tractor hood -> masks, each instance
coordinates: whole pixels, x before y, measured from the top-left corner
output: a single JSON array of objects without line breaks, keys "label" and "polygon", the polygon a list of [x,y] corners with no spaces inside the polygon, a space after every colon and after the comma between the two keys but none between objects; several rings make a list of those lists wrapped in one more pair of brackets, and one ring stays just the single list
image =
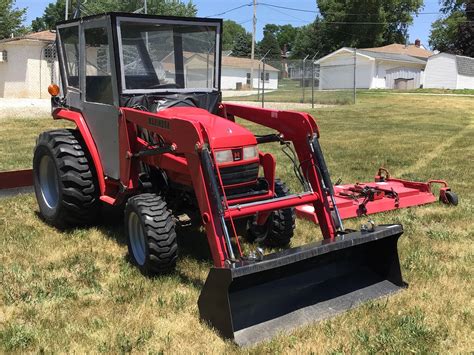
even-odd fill
[{"label": "tractor hood", "polygon": [[159,115],[165,115],[169,117],[178,117],[181,119],[199,123],[204,126],[209,136],[211,146],[215,149],[240,147],[257,144],[256,138],[252,132],[230,120],[224,118],[210,113],[203,109],[192,107],[174,107],[161,110]]}]

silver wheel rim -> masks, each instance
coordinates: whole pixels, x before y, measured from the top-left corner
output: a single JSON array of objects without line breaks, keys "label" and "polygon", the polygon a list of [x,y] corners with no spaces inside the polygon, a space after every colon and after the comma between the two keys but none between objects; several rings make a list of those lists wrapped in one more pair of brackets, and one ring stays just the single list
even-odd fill
[{"label": "silver wheel rim", "polygon": [[39,169],[39,182],[41,193],[43,200],[48,207],[52,209],[56,208],[58,204],[59,200],[59,186],[57,174],[55,165],[53,159],[48,155],[44,155],[41,159]]},{"label": "silver wheel rim", "polygon": [[146,245],[144,232],[139,216],[135,212],[131,212],[128,219],[128,231],[130,243],[132,251],[134,258],[139,265],[144,265],[146,257],[145,256]]}]

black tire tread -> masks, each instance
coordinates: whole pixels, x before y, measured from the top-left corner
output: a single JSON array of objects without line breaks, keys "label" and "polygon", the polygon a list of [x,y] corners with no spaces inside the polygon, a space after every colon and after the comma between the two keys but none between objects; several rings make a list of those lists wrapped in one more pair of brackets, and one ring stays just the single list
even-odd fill
[{"label": "black tire tread", "polygon": [[[270,229],[267,236],[264,241],[265,245],[272,247],[281,247],[289,244],[294,233],[296,216],[295,209],[292,208],[278,210],[273,212],[272,216]],[[276,179],[275,182],[275,195],[278,197],[288,196],[290,193],[289,189],[283,181]]]},{"label": "black tire tread", "polygon": [[[131,211],[137,213],[145,228],[144,232],[147,240],[148,248],[148,254],[146,263],[141,269],[143,273],[154,275],[170,272],[175,268],[178,256],[178,250],[177,237],[175,229],[175,223],[171,212],[168,210],[166,202],[158,195],[151,193],[144,193],[130,198],[127,203],[125,211],[125,223],[128,224],[128,216]],[[129,251],[132,255],[132,250],[129,243]]]},{"label": "black tire tread", "polygon": [[62,192],[62,198],[60,201],[59,212],[53,220],[47,221],[58,227],[66,227],[87,225],[93,223],[97,215],[99,204],[99,194],[95,174],[94,166],[80,134],[77,130],[69,129],[61,129],[41,133],[37,141],[37,148],[40,146],[46,146],[51,152],[58,169],[60,188]]},{"label": "black tire tread", "polygon": [[[296,216],[295,209],[293,208],[287,208],[272,212],[265,226],[266,231],[266,235],[262,243],[270,247],[284,247],[289,244],[294,233]],[[276,179],[274,188],[275,196],[280,197],[286,196],[291,193],[285,183],[279,179]],[[251,227],[248,232],[249,239],[251,240],[259,239],[262,235],[261,227],[256,226],[255,222],[251,222]]]}]

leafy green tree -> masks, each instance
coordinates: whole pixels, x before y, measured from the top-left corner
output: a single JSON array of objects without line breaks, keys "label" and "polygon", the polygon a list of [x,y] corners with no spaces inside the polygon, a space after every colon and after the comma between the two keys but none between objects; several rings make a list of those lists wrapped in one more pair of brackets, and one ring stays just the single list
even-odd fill
[{"label": "leafy green tree", "polygon": [[0,0],[0,39],[6,38],[12,35],[17,36],[23,34],[26,30],[22,23],[25,17],[26,9],[19,9],[15,7],[15,0]]},{"label": "leafy green tree", "polygon": [[232,50],[234,46],[236,39],[240,36],[244,36],[246,33],[246,29],[234,21],[230,20],[225,20],[223,23],[223,27],[222,44],[223,50]]},{"label": "leafy green tree", "polygon": [[252,38],[250,34],[248,33],[244,33],[239,35],[238,35],[234,42],[234,44],[232,48],[232,56],[243,57],[250,57],[251,53],[251,48]]},{"label": "leafy green tree", "polygon": [[263,36],[262,40],[258,43],[258,51],[261,56],[267,54],[267,59],[277,59],[281,58],[281,50],[278,41],[274,32],[274,28],[272,24],[267,24],[263,30]]},{"label": "leafy green tree", "polygon": [[320,57],[339,48],[332,41],[328,29],[320,17],[317,17],[313,23],[300,28],[295,39],[291,52],[291,58],[303,58],[307,55]]},{"label": "leafy green tree", "polygon": [[[91,2],[86,2],[81,8],[81,13],[84,16],[112,11],[133,12],[143,8],[144,4],[143,0],[118,1],[114,0],[98,0]],[[192,17],[196,15],[197,9],[195,5],[190,1],[186,3],[180,0],[148,0],[147,9],[149,14],[163,15],[184,16]],[[56,2],[50,3],[46,8],[42,16],[35,19],[32,23],[32,30],[39,31],[54,28],[57,22],[64,20],[66,0],[56,0]],[[71,16],[77,4],[77,0],[73,0],[70,12]]]},{"label": "leafy green tree", "polygon": [[443,0],[441,3],[441,12],[445,15],[434,22],[433,21],[429,42],[430,46],[434,49],[455,54],[474,56],[474,0]]},{"label": "leafy green tree", "polygon": [[474,0],[469,0],[466,5],[466,21],[460,23],[459,28],[459,34],[456,40],[455,44],[458,49],[460,53],[467,56],[474,57]]},{"label": "leafy green tree", "polygon": [[317,0],[317,4],[320,10],[323,21],[329,30],[330,38],[337,48],[344,46],[356,47],[361,48],[379,46],[394,43],[405,43],[409,26],[413,21],[413,15],[417,13],[423,5],[423,0],[355,0],[351,1],[341,0]]},{"label": "leafy green tree", "polygon": [[456,45],[457,38],[459,37],[459,26],[460,22],[465,21],[466,17],[462,11],[454,11],[446,17],[438,19],[433,22],[430,35],[429,42],[430,47],[441,52],[458,53]]},{"label": "leafy green tree", "polygon": [[279,46],[282,51],[286,49],[287,50],[291,50],[295,40],[298,33],[298,28],[291,25],[290,24],[284,25],[267,24],[264,29],[272,34],[277,40]]}]

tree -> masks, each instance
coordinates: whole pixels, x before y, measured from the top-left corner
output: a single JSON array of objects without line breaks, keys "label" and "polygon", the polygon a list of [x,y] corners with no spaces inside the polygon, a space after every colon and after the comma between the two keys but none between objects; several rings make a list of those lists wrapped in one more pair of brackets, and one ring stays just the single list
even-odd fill
[{"label": "tree", "polygon": [[266,58],[271,59],[277,59],[281,58],[281,50],[278,42],[274,32],[274,25],[268,23],[263,30],[263,36],[262,40],[258,43],[258,51],[261,56],[267,54]]},{"label": "tree", "polygon": [[25,28],[22,24],[26,13],[26,9],[19,9],[15,7],[15,0],[0,0],[0,39],[6,38],[12,35],[17,36],[22,34],[25,32]]},{"label": "tree", "polygon": [[[84,16],[112,11],[133,12],[143,8],[144,4],[144,0],[131,0],[127,1],[105,0],[98,0],[91,2],[84,2],[81,13]],[[149,14],[163,15],[184,16],[192,17],[196,15],[197,9],[195,5],[190,0],[187,4],[180,0],[148,0],[147,9]],[[48,4],[42,16],[35,19],[32,23],[32,30],[39,31],[54,28],[57,22],[64,20],[65,14],[66,0],[56,0],[56,2]],[[72,0],[72,5],[70,11],[70,16],[77,4],[76,0]]]},{"label": "tree", "polygon": [[459,34],[457,39],[455,45],[462,54],[470,57],[474,57],[474,0],[470,0],[466,5],[466,22],[460,23],[459,28]]},{"label": "tree", "polygon": [[243,57],[250,57],[251,53],[251,48],[252,38],[250,34],[248,33],[243,33],[245,34],[241,34],[235,39],[234,44],[232,48],[232,56]]},{"label": "tree", "polygon": [[320,57],[334,50],[338,49],[329,37],[328,29],[320,17],[317,17],[313,23],[299,28],[291,52],[291,58],[303,58],[307,55]]},{"label": "tree", "polygon": [[430,47],[441,52],[458,53],[456,45],[457,38],[459,37],[459,23],[466,20],[465,15],[460,11],[454,11],[446,17],[438,19],[433,22],[429,39],[429,43]]},{"label": "tree", "polygon": [[329,38],[334,44],[338,48],[345,46],[361,48],[379,46],[394,43],[405,43],[407,36],[408,27],[413,21],[413,14],[416,14],[423,5],[423,0],[355,0],[351,1],[341,0],[317,0],[317,4],[321,13],[323,25],[327,26]]},{"label": "tree", "polygon": [[434,49],[455,54],[474,56],[474,0],[443,0],[441,3],[441,12],[445,15],[434,22],[433,21],[429,42],[430,46]]},{"label": "tree", "polygon": [[239,36],[244,36],[246,33],[245,28],[240,25],[234,21],[230,20],[225,20],[223,23],[223,27],[222,44],[223,50],[233,50],[234,43]]},{"label": "tree", "polygon": [[280,49],[283,51],[286,49],[287,51],[291,50],[295,40],[298,33],[298,28],[292,26],[288,24],[287,25],[283,25],[267,24],[263,30],[270,32],[277,40]]}]

